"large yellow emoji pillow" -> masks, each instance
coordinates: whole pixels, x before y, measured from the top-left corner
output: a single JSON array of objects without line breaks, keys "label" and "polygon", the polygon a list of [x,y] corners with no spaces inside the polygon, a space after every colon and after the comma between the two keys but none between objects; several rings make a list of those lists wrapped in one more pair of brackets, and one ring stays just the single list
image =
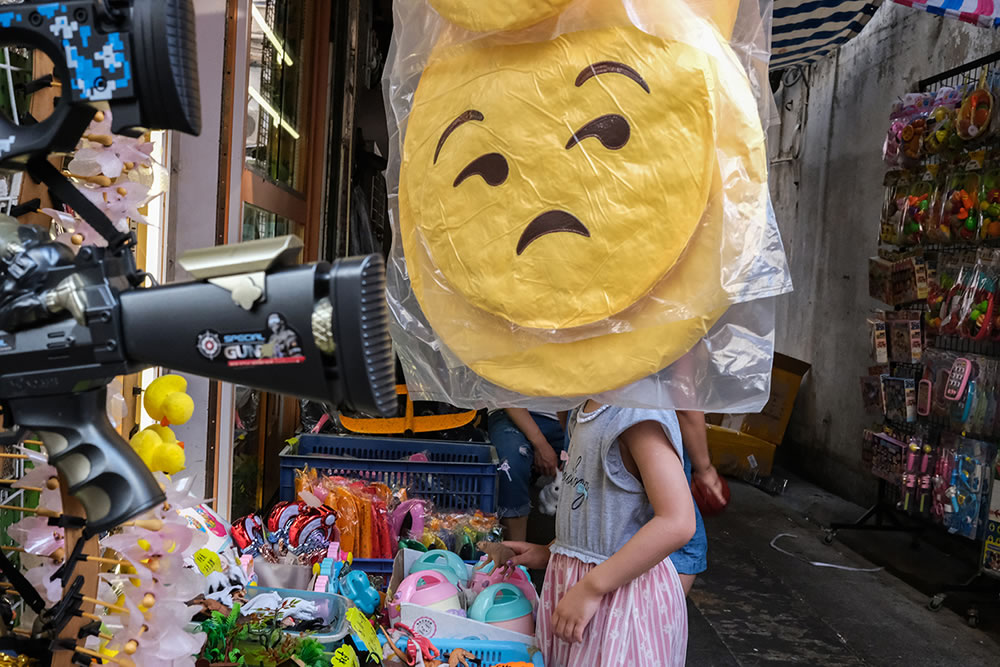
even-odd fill
[{"label": "large yellow emoji pillow", "polygon": [[[409,285],[425,318],[448,351],[482,378],[510,390],[531,396],[581,396],[607,391],[661,370],[685,354],[733,304],[762,296],[748,276],[765,243],[768,218],[765,143],[748,79],[722,33],[731,30],[732,3],[718,3],[709,11],[674,0],[554,0],[547,2],[480,3],[469,0],[429,0],[434,9],[453,23],[441,33],[425,64],[406,119],[399,176],[398,229]],[[529,26],[526,30],[473,35],[467,31],[503,31]],[[638,7],[644,25],[634,24]]]}]

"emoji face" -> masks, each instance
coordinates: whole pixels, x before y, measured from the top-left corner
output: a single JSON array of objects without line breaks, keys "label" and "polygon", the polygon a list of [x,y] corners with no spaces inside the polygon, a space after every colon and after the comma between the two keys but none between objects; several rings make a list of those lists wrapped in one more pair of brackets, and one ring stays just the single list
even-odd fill
[{"label": "emoji face", "polygon": [[[622,312],[646,295],[670,273],[688,247],[707,206],[715,165],[713,67],[706,53],[678,42],[670,42],[630,27],[568,33],[548,42],[482,47],[474,43],[451,50],[446,58],[432,58],[421,79],[406,129],[400,181],[400,222],[406,256],[413,256],[416,242],[422,244],[445,283],[477,308],[525,328],[555,330],[592,324]],[[424,290],[423,275],[409,273],[418,300]]]},{"label": "emoji face", "polygon": [[[731,51],[719,17],[692,18],[684,3],[638,0],[651,35],[634,29],[621,4],[577,0],[559,21],[579,9],[588,22],[587,32],[567,33],[553,43],[511,46],[505,35],[493,35],[468,43],[441,38],[420,81],[406,126],[399,195],[399,236],[409,288],[401,297],[415,296],[450,365],[455,358],[489,383],[524,395],[554,397],[591,396],[627,385],[675,363],[689,363],[685,355],[732,306],[756,289],[743,281],[769,259],[760,256],[776,229],[768,217],[767,160],[757,103],[743,67]],[[514,261],[529,261],[540,250],[552,261],[516,275],[536,284],[520,286],[528,319],[561,323],[589,319],[577,316],[596,293],[606,303],[589,317],[603,310],[615,317],[569,330],[514,327],[509,310],[516,285]],[[549,241],[609,243],[605,229],[624,247],[635,233],[648,240],[629,257],[618,258],[611,241],[601,259],[581,263],[588,276],[608,279],[599,293],[565,275],[575,255]],[[683,219],[655,209],[668,201],[658,188],[673,188],[679,178],[700,179],[693,165],[707,155],[709,163],[704,179],[707,195],[685,183],[686,194],[672,194],[670,201],[689,198]],[[687,240],[673,260],[656,252],[660,230],[647,231],[648,225],[668,225]],[[548,218],[559,228],[541,235],[524,232],[534,219],[551,209],[565,211],[587,228],[587,237],[567,219]],[[664,267],[647,291],[633,288],[634,276],[652,265]],[[608,131],[620,122],[598,123],[582,131],[589,122],[616,113],[629,125],[628,137]],[[477,240],[458,251],[462,221],[481,231]],[[573,170],[558,161],[581,149],[587,165]],[[522,85],[511,92],[496,87],[509,76]],[[657,143],[643,157],[632,151],[641,141]],[[562,105],[543,97],[541,84],[559,83],[547,94]],[[475,185],[478,199],[459,194],[466,185]],[[450,256],[466,262],[457,269],[441,260]],[[454,184],[472,162],[494,153],[500,155],[482,160]],[[494,259],[491,241],[507,243]],[[450,176],[436,170],[449,159]],[[643,102],[654,99],[659,106],[653,112]],[[624,215],[632,224],[612,224]],[[486,259],[467,260],[470,252]],[[649,173],[660,177],[650,186]]]},{"label": "emoji face", "polygon": [[558,13],[573,0],[510,0],[486,2],[471,2],[467,0],[429,0],[432,7],[444,18],[471,31],[484,32],[499,30],[514,30],[537,23]]}]

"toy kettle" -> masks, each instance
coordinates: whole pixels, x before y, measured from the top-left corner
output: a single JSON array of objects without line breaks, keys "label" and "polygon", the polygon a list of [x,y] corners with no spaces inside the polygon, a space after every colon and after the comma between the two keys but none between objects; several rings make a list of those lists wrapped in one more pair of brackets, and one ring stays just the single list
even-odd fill
[{"label": "toy kettle", "polygon": [[511,584],[502,583],[490,586],[478,596],[470,609],[468,614],[469,618],[515,632],[527,635],[533,635],[535,630],[532,605],[530,601],[518,587]]},{"label": "toy kettle", "polygon": [[[486,562],[482,569],[474,572],[468,584],[468,588],[476,595],[480,594],[490,586],[501,583],[506,583],[516,586],[532,604],[533,608],[537,609],[539,599],[537,591],[532,583],[527,569],[522,566],[513,569],[509,574],[505,574],[504,568],[497,569],[492,562]],[[484,557],[483,561],[488,561],[488,557]]]},{"label": "toy kettle", "polygon": [[463,617],[466,615],[461,604],[459,590],[455,585],[451,583],[442,571],[432,570],[423,570],[412,574],[402,581],[396,591],[395,599],[396,603],[407,603],[417,605]]},{"label": "toy kettle", "polygon": [[468,569],[464,561],[456,554],[450,551],[438,549],[423,553],[414,563],[410,570],[410,574],[425,570],[434,570],[443,573],[453,585],[457,586],[468,579]]}]

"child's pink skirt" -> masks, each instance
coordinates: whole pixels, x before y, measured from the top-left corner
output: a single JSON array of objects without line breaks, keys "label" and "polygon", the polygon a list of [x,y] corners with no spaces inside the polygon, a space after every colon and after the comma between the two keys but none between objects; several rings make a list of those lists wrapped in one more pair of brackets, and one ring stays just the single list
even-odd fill
[{"label": "child's pink skirt", "polygon": [[537,627],[538,640],[547,667],[609,667],[615,665],[634,667],[684,667],[686,657],[687,631],[686,601],[681,583],[674,567],[668,559],[655,566],[651,570],[604,598],[603,603],[584,632],[584,642],[577,644],[570,644],[555,638],[552,617],[559,602],[568,590],[596,566],[562,554],[554,554],[547,569]]}]

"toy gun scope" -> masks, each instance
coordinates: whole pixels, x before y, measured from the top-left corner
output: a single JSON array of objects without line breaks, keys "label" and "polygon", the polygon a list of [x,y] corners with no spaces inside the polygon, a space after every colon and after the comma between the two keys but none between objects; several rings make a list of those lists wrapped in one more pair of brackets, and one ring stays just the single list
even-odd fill
[{"label": "toy gun scope", "polygon": [[42,122],[17,124],[0,115],[0,159],[9,167],[49,153],[73,150],[98,110],[107,107],[112,111],[112,133],[138,135],[145,129],[175,130],[199,135],[201,126],[194,9],[191,0],[63,0],[59,2],[30,2],[0,6],[0,45],[26,47],[40,50],[53,61],[55,77],[63,84],[53,114]]}]

